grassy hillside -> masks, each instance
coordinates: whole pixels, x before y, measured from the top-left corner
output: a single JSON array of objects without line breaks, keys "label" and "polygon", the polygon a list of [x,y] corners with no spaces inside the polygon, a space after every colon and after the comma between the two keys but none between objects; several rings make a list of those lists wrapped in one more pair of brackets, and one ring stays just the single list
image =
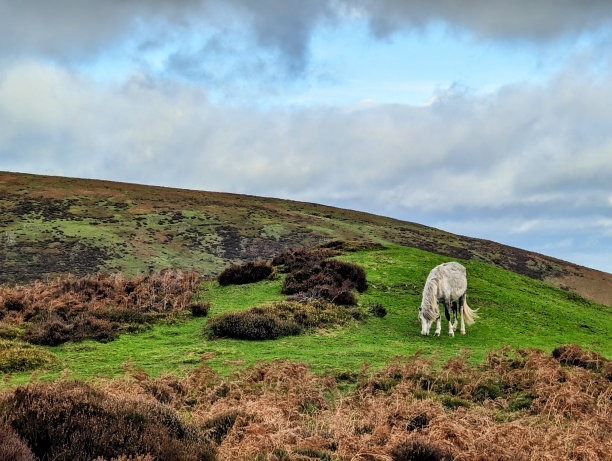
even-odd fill
[{"label": "grassy hillside", "polygon": [[[480,363],[491,349],[508,345],[517,348],[533,347],[550,351],[561,344],[574,343],[612,358],[612,316],[609,308],[518,274],[478,262],[464,261],[468,272],[468,303],[473,308],[479,309],[480,317],[473,326],[468,326],[466,336],[447,337],[447,326],[443,325],[441,337],[421,337],[417,313],[423,285],[430,269],[448,258],[419,250],[400,246],[390,246],[384,249],[345,254],[339,258],[362,265],[366,269],[369,287],[359,298],[360,309],[367,314],[369,304],[380,303],[389,313],[381,319],[368,314],[364,319],[352,321],[347,325],[296,336],[264,341],[253,341],[226,339],[209,339],[204,336],[204,328],[208,319],[229,311],[240,310],[286,298],[281,293],[283,274],[271,280],[245,285],[220,286],[216,281],[204,281],[198,298],[212,304],[207,318],[193,318],[189,315],[169,323],[158,324],[145,333],[133,335],[125,334],[115,341],[104,344],[91,341],[46,348],[58,357],[51,370],[36,373],[37,379],[57,378],[61,375],[84,379],[100,376],[110,377],[123,374],[127,370],[141,369],[154,376],[169,372],[182,374],[199,365],[201,360],[225,376],[236,368],[281,358],[306,363],[315,371],[337,376],[357,373],[365,362],[375,369],[389,365],[395,356],[411,356],[418,352],[442,361],[461,353],[466,355],[472,363]],[[5,379],[5,386],[30,380],[32,373],[15,373]]]},{"label": "grassy hillside", "polygon": [[232,262],[271,257],[286,248],[307,247],[330,239],[364,240],[408,246],[450,257],[492,264],[574,292],[607,305],[612,305],[612,275],[492,242],[460,236],[417,224],[359,212],[313,204],[257,197],[175,189],[110,182],[13,173],[0,173],[0,283],[24,282],[70,272],[82,275],[99,271],[122,272],[128,275],[154,272],[168,266],[195,269],[204,275],[215,275]]},{"label": "grassy hillside", "polygon": [[[519,274],[476,261],[462,261],[468,272],[468,303],[481,314],[464,336],[447,337],[421,337],[417,311],[428,270],[449,258],[413,248],[391,245],[381,248],[343,254],[337,258],[364,266],[369,286],[359,297],[357,311],[363,314],[338,327],[310,330],[300,335],[260,341],[214,339],[205,333],[208,322],[226,313],[285,299],[281,292],[284,274],[254,284],[221,286],[215,281],[203,281],[196,297],[211,306],[207,317],[196,318],[184,311],[167,316],[163,322],[123,335],[108,343],[85,341],[52,347],[26,345],[14,339],[0,339],[0,364],[37,360],[37,371],[4,373],[0,395],[0,459],[113,459],[148,454],[160,459],[310,460],[499,459],[608,459],[612,447],[610,385],[612,371],[612,317],[610,308]],[[383,318],[367,314],[372,304],[382,305],[388,313]],[[17,335],[23,329],[3,329]]]}]

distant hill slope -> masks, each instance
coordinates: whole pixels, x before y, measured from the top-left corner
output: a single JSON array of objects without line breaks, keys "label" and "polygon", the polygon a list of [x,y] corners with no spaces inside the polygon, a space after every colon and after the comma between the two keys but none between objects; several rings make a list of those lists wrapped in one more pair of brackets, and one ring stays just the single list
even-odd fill
[{"label": "distant hill slope", "polygon": [[612,306],[612,275],[549,257],[489,241],[461,236],[418,224],[365,213],[308,203],[251,196],[166,188],[105,181],[0,172],[0,283],[24,282],[70,272],[81,275],[102,271],[121,271],[130,275],[157,270],[171,265],[195,269],[205,275],[214,275],[230,263],[261,258],[269,258],[286,248],[311,246],[331,239],[368,240],[400,244],[455,258],[482,261],[570,290],[586,298]]}]

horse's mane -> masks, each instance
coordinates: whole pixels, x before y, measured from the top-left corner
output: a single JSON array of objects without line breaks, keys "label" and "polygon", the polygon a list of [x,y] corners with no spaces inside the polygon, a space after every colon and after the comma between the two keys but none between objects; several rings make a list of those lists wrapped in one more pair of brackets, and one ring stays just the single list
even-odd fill
[{"label": "horse's mane", "polygon": [[422,313],[426,320],[431,321],[435,319],[440,315],[437,296],[437,290],[439,279],[439,274],[437,269],[435,273],[431,273],[426,282],[423,292],[422,308]]}]

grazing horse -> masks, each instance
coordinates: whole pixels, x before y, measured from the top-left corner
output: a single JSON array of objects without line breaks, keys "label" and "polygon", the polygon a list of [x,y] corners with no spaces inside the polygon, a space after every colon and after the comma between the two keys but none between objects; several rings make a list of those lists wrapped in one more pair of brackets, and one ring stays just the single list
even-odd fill
[{"label": "grazing horse", "polygon": [[[468,306],[466,300],[467,280],[465,267],[455,262],[447,262],[433,268],[427,278],[423,292],[422,304],[419,308],[419,318],[422,326],[421,335],[428,335],[434,319],[437,323],[434,335],[439,337],[441,328],[441,316],[438,302],[443,302],[445,307],[445,315],[449,323],[449,335],[452,337],[457,326],[458,309],[461,316],[461,334],[465,334],[465,327],[464,320],[469,325],[474,324],[474,319],[478,317],[477,313]],[[451,324],[451,309],[455,322]]]}]

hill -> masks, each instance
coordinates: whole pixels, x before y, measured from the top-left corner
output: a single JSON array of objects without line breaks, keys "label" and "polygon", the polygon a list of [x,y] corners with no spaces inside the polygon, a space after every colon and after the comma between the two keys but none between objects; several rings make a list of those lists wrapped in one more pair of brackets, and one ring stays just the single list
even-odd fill
[{"label": "hill", "polygon": [[484,240],[460,236],[422,225],[365,213],[309,203],[251,196],[157,187],[105,181],[3,172],[0,176],[0,222],[2,253],[0,260],[0,283],[18,283],[50,277],[66,272],[84,275],[100,271],[123,272],[127,275],[153,272],[168,266],[177,266],[187,269],[194,268],[204,275],[215,275],[230,263],[271,257],[286,248],[307,247],[332,239],[363,240],[407,246],[449,257],[488,263],[545,282],[607,305],[612,305],[612,275],[542,255]]}]

